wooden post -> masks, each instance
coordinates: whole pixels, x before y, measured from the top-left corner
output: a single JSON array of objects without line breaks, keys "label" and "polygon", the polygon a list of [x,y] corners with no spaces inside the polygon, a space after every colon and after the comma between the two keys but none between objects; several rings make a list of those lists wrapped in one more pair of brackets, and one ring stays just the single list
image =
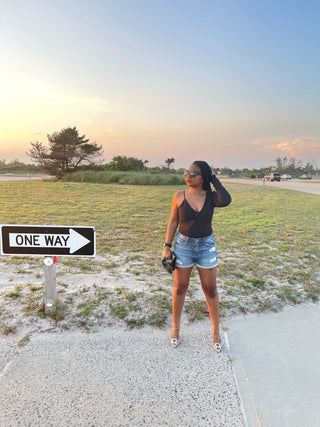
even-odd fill
[{"label": "wooden post", "polygon": [[44,258],[45,270],[45,314],[49,314],[55,310],[56,306],[57,295],[56,288],[56,266],[54,262],[54,256],[48,256]]}]

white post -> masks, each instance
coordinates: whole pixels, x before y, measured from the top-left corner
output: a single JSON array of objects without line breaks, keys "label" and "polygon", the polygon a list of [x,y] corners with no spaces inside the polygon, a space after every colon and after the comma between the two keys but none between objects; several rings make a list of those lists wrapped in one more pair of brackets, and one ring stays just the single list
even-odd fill
[{"label": "white post", "polygon": [[45,314],[49,314],[51,312],[55,310],[56,306],[57,295],[56,288],[56,267],[54,261],[54,256],[48,256],[44,258],[45,270]]}]

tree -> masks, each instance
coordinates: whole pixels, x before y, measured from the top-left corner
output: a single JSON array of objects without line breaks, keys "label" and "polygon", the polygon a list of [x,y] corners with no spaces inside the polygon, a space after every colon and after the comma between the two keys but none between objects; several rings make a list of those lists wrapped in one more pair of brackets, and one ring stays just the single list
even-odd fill
[{"label": "tree", "polygon": [[107,165],[109,169],[119,171],[143,171],[147,168],[145,166],[148,162],[148,160],[142,160],[132,157],[121,156],[117,156],[113,158],[111,162]]},{"label": "tree", "polygon": [[70,127],[47,136],[49,143],[49,147],[44,146],[41,142],[31,142],[32,147],[29,152],[26,153],[30,158],[40,166],[48,173],[60,177],[76,170],[82,165],[90,163],[95,159],[102,154],[102,145],[98,146],[96,142],[90,144],[85,135],[80,136],[76,127],[70,128]]},{"label": "tree", "polygon": [[173,158],[167,158],[165,161],[165,162],[167,165],[168,169],[171,167],[169,166],[175,162],[175,159]]}]

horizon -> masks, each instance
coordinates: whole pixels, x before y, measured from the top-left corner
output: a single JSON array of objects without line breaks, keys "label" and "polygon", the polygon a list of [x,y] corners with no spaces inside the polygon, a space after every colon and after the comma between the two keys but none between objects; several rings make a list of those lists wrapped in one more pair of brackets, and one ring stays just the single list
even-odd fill
[{"label": "horizon", "polygon": [[[255,170],[257,171],[268,168],[272,169],[276,167],[276,158],[274,162],[275,163],[266,165],[259,167],[231,167],[227,165],[218,165],[214,168],[212,164],[209,165],[215,170],[213,171],[217,172],[224,169],[230,169],[234,171],[237,170],[247,170],[251,171]],[[26,165],[26,166],[31,165],[40,166],[33,162],[32,162],[31,158],[27,157],[27,161],[21,160],[17,158],[8,161],[0,158],[0,162],[4,161],[5,165],[7,166],[16,161],[20,162]],[[289,162],[294,160],[296,167],[295,169],[299,168],[298,163],[302,162],[302,166],[300,169],[307,165],[307,163],[311,164],[315,169],[319,169],[318,165],[313,162],[304,162],[300,159],[290,158],[286,158]],[[149,160],[146,165],[146,168],[167,168],[167,164],[156,164],[150,165]],[[181,166],[177,167],[175,159],[169,168],[172,170],[176,170],[176,171],[187,168]],[[98,165],[98,164],[105,165],[111,162],[101,162],[92,163]],[[140,160],[148,160],[146,159],[137,159]],[[283,156],[280,160],[284,160]],[[130,155],[126,157],[131,157]],[[190,166],[192,163],[190,161]]]},{"label": "horizon", "polygon": [[47,135],[74,126],[93,142],[103,145],[106,164],[116,155],[147,159],[149,167],[163,165],[167,157],[175,157],[177,168],[187,167],[196,159],[206,160],[209,164],[221,167],[257,169],[269,166],[279,157],[288,157],[320,166],[319,79],[320,58],[315,53],[320,43],[320,30],[318,23],[320,4],[308,0],[304,3],[281,1],[256,2],[252,0],[225,3],[209,0],[193,2],[163,0],[160,4],[142,0],[107,1],[95,0],[65,3],[61,0],[42,1],[4,0],[1,6],[0,34],[4,41],[2,57],[5,65],[1,70],[1,118],[0,159],[26,161],[31,142],[39,141],[47,145]]}]

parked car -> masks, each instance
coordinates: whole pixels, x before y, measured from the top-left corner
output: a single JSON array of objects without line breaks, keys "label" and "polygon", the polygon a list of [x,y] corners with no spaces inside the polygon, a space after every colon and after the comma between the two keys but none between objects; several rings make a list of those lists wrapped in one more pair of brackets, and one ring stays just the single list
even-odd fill
[{"label": "parked car", "polygon": [[281,174],[281,179],[292,179],[292,176],[289,174],[283,174],[282,176]]},{"label": "parked car", "polygon": [[300,176],[299,179],[310,179],[311,181],[312,177],[310,174],[304,174]]},{"label": "parked car", "polygon": [[281,176],[279,172],[274,172],[269,175],[265,176],[265,179],[272,182],[275,181],[280,182],[281,178]]}]

